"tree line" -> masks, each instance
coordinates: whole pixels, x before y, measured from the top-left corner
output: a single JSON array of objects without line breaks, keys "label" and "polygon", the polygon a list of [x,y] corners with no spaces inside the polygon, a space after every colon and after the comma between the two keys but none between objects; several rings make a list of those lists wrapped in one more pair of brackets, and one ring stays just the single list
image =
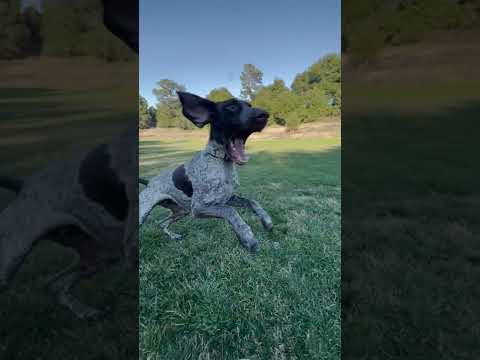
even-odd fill
[{"label": "tree line", "polygon": [[[341,108],[341,60],[339,54],[328,54],[320,59],[303,72],[296,75],[291,85],[287,86],[282,79],[277,78],[269,85],[263,85],[263,72],[252,64],[245,64],[240,76],[241,86],[240,98],[251,102],[253,106],[261,107],[269,112],[274,123],[285,126],[289,129],[296,129],[300,124],[320,120],[326,117],[339,115]],[[169,79],[161,79],[153,91],[157,101],[156,106],[150,106],[143,96],[139,95],[139,124],[141,129],[156,127],[175,127],[185,129],[193,129],[194,125],[183,116],[176,92],[181,91],[187,91],[186,86]],[[207,98],[213,101],[223,101],[234,97],[226,87],[211,89]]]},{"label": "tree line", "polygon": [[123,43],[108,31],[104,26],[102,17],[103,11],[101,0],[86,0],[78,1],[44,0],[41,8],[32,6],[22,7],[20,0],[0,0],[0,59],[13,59],[39,55],[61,57],[91,56],[110,61],[131,60],[135,59],[135,54]]},{"label": "tree line", "polygon": [[391,0],[387,1],[381,0],[366,0],[362,1],[342,0],[342,52],[347,53],[354,64],[361,64],[373,61],[382,49],[388,46],[399,46],[414,43],[422,40],[425,35],[433,31],[444,30],[476,28],[480,27],[480,0]]}]

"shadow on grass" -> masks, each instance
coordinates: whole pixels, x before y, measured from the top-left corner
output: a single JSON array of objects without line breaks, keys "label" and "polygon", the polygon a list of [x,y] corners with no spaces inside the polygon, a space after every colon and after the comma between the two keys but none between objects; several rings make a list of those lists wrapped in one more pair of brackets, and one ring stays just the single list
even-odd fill
[{"label": "shadow on grass", "polygon": [[342,341],[345,358],[367,358],[373,351],[388,355],[391,359],[414,358],[450,359],[459,356],[454,349],[466,349],[465,357],[477,358],[480,353],[477,328],[480,315],[478,309],[480,264],[479,222],[480,190],[479,186],[478,145],[480,102],[473,102],[431,113],[423,113],[410,116],[393,112],[354,114],[343,113],[342,241]]},{"label": "shadow on grass", "polygon": [[[61,91],[35,88],[35,89],[0,88],[0,132],[3,140],[0,144],[0,173],[11,175],[26,175],[46,165],[51,161],[60,159],[90,148],[100,142],[109,141],[112,137],[112,128],[122,132],[122,124],[127,124],[130,119],[134,118],[137,114],[120,113],[106,108],[100,104],[92,109],[90,96],[95,96],[95,93],[89,94],[79,91]],[[84,111],[88,104],[90,111]]]},{"label": "shadow on grass", "polygon": [[57,90],[42,88],[20,88],[17,87],[13,88],[0,88],[0,100],[9,99],[9,100],[13,99],[28,98],[32,97],[40,99],[44,97],[48,97],[60,94],[61,92]]}]

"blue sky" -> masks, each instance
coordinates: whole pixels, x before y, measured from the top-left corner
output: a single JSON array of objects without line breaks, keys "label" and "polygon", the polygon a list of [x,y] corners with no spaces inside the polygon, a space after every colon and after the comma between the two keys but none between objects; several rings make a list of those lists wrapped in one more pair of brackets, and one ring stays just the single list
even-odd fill
[{"label": "blue sky", "polygon": [[235,96],[239,96],[240,86],[239,77],[244,63],[252,63],[264,72],[263,82],[268,85],[276,77],[282,78],[289,87],[296,74],[303,71],[322,56],[332,52],[340,53],[340,27],[341,21],[340,0],[247,0],[237,1],[215,0],[192,0],[176,1],[140,0],[140,92],[152,106],[157,102],[151,91],[159,79],[168,78],[186,86],[188,91],[204,96],[214,87],[226,86]]}]

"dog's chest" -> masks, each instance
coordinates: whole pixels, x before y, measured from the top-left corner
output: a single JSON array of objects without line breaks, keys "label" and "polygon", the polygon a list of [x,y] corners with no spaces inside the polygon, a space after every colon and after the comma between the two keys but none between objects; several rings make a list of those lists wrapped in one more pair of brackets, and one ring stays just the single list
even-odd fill
[{"label": "dog's chest", "polygon": [[239,183],[236,167],[232,162],[227,162],[221,159],[213,157],[207,153],[202,152],[195,157],[187,167],[187,173],[192,182],[193,190],[193,201],[199,202],[205,205],[224,204],[228,201],[238,187]]}]

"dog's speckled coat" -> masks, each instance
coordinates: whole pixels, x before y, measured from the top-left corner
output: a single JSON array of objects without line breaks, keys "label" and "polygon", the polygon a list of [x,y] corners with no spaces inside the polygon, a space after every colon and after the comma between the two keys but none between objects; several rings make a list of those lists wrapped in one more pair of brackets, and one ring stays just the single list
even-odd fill
[{"label": "dog's speckled coat", "polygon": [[226,154],[223,147],[214,141],[209,141],[206,148],[195,156],[185,165],[186,173],[192,184],[193,194],[191,199],[183,192],[175,187],[173,180],[173,170],[163,172],[151,179],[146,188],[139,194],[139,224],[142,225],[153,208],[158,204],[170,209],[173,214],[160,223],[165,233],[174,239],[179,239],[180,235],[172,233],[167,229],[169,225],[190,213],[195,217],[210,217],[223,218],[229,221],[241,244],[254,253],[258,248],[258,243],[250,227],[243,220],[238,213],[232,206],[245,207],[251,209],[260,219],[265,229],[271,230],[272,226],[271,218],[259,204],[255,201],[239,197],[235,193],[239,185],[237,165],[226,158]]}]

